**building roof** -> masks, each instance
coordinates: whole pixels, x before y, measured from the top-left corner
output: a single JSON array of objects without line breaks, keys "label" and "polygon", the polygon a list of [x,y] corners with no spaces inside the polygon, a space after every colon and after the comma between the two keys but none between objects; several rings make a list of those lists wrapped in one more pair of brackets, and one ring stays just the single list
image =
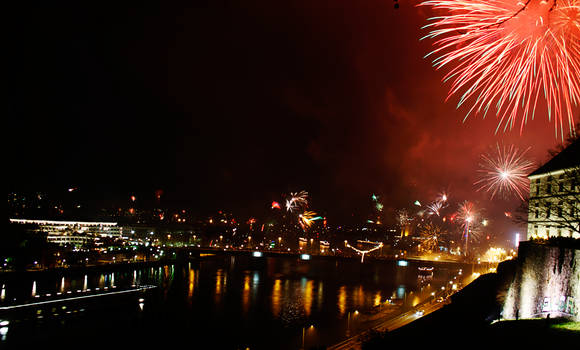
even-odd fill
[{"label": "building roof", "polygon": [[551,173],[560,170],[567,169],[580,166],[580,138],[571,144],[566,148],[555,156],[553,158],[530,174],[529,173],[528,177],[536,176],[537,175]]},{"label": "building roof", "polygon": [[27,224],[48,225],[53,225],[76,226],[115,226],[118,224],[115,222],[91,222],[69,221],[42,220],[26,219],[16,219],[10,218],[10,223]]}]

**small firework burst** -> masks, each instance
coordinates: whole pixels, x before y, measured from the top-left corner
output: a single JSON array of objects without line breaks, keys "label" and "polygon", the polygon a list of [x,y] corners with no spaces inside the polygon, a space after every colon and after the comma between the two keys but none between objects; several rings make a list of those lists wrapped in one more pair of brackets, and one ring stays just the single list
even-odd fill
[{"label": "small firework burst", "polygon": [[534,168],[534,163],[526,159],[525,156],[529,148],[521,152],[515,146],[505,147],[501,147],[497,143],[495,153],[483,154],[479,171],[479,178],[474,184],[479,186],[478,190],[483,190],[490,193],[492,200],[498,193],[507,198],[512,194],[516,195],[523,201],[529,185],[528,175]]},{"label": "small firework burst", "polygon": [[286,210],[290,212],[303,208],[306,208],[308,205],[308,192],[307,192],[303,190],[302,191],[293,193],[290,193],[290,198],[286,200]]}]

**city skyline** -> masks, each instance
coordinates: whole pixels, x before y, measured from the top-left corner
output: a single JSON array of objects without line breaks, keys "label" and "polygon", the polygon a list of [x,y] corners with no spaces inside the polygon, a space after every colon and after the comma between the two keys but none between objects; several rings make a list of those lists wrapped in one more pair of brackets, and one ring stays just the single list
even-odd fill
[{"label": "city skyline", "polygon": [[161,189],[164,200],[194,210],[228,210],[248,217],[289,192],[305,190],[311,194],[313,208],[341,218],[364,210],[372,193],[380,194],[387,213],[411,205],[415,201],[430,202],[443,190],[456,200],[479,202],[487,211],[498,231],[510,235],[518,226],[502,215],[517,208],[519,199],[493,199],[474,187],[481,155],[501,142],[523,149],[538,166],[548,159],[548,151],[563,141],[554,135],[554,125],[542,115],[530,120],[525,129],[494,133],[497,122],[493,116],[464,118],[466,109],[456,109],[456,100],[446,101],[448,87],[425,56],[434,43],[418,40],[427,33],[421,28],[432,12],[404,1],[396,11],[390,3],[378,1],[362,4],[351,2],[274,4],[257,1],[238,3],[140,5],[111,11],[106,6],[81,4],[53,5],[31,9],[15,42],[19,58],[11,123],[12,162],[9,188],[39,191],[77,187],[95,197],[122,199],[136,192],[140,198]]},{"label": "city skyline", "polygon": [[484,346],[494,348],[546,347],[579,342],[580,326],[580,0],[319,0],[269,1],[265,0],[108,2],[64,1],[21,5],[6,13],[17,19],[8,32],[6,157],[8,228],[0,237],[0,348],[77,347],[89,342],[113,348],[196,347],[219,349],[384,349],[398,347]]}]

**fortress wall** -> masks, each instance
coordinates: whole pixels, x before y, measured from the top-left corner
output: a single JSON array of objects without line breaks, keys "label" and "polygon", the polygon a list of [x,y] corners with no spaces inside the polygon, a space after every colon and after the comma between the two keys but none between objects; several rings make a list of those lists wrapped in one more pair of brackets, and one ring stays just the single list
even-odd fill
[{"label": "fortress wall", "polygon": [[502,317],[506,319],[546,317],[566,317],[576,321],[580,321],[579,309],[580,305],[580,250],[572,248],[566,248],[528,242],[521,242],[519,249],[515,274],[508,290],[503,308]]}]

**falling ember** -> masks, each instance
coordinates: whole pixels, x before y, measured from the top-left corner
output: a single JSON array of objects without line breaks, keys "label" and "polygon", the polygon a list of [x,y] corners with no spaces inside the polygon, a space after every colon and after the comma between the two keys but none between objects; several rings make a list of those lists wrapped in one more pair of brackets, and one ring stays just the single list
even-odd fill
[{"label": "falling ember", "polygon": [[520,199],[524,200],[526,192],[528,188],[528,180],[527,176],[534,168],[534,163],[524,158],[529,148],[522,152],[513,146],[503,148],[496,144],[496,152],[492,154],[486,154],[482,155],[482,163],[480,163],[479,178],[474,184],[479,186],[478,190],[484,190],[490,193],[492,200],[496,194],[500,193],[506,196],[512,193],[516,194]]},{"label": "falling ember", "polygon": [[424,38],[436,39],[434,44],[437,48],[426,56],[437,55],[433,62],[435,69],[451,66],[443,81],[453,80],[448,97],[460,94],[458,108],[468,100],[474,101],[465,118],[471,113],[486,116],[490,107],[494,107],[499,120],[496,132],[503,126],[504,130],[512,129],[518,119],[521,133],[529,117],[533,120],[540,98],[546,104],[548,119],[554,118],[556,136],[559,129],[563,139],[565,119],[570,134],[574,133],[574,111],[580,99],[580,0],[466,0],[436,0],[423,2],[417,6],[429,6],[442,14],[430,19],[430,23],[423,27],[432,29]]}]

